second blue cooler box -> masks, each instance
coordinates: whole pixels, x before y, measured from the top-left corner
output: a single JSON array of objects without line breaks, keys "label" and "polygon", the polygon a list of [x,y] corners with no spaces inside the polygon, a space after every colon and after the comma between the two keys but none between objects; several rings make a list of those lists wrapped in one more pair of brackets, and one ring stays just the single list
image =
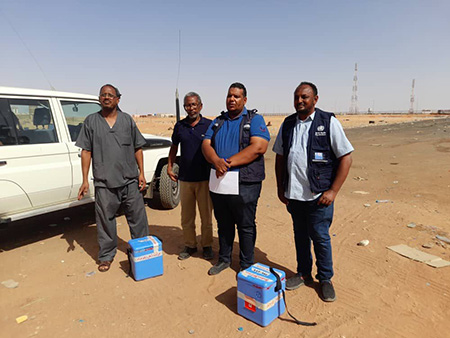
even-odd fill
[{"label": "second blue cooler box", "polygon": [[285,274],[282,270],[273,269],[279,275],[283,290],[275,291],[277,279],[270,271],[268,266],[259,263],[255,263],[250,267],[240,272],[238,275],[237,289],[238,313],[262,326],[266,326],[279,316],[285,312],[285,304],[282,293],[285,288]]}]

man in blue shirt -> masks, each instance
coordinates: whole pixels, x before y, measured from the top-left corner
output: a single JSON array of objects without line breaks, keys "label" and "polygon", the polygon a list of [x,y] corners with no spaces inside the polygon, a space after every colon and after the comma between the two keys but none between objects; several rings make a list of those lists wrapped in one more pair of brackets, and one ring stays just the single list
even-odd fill
[{"label": "man in blue shirt", "polygon": [[[183,260],[188,258],[197,251],[197,246],[195,226],[196,210],[196,201],[198,206],[201,222],[201,244],[203,248],[203,257],[209,260],[213,258],[212,243],[213,239],[212,232],[212,203],[209,194],[208,180],[209,178],[209,165],[202,154],[201,145],[206,132],[212,120],[204,118],[200,113],[203,106],[200,96],[194,92],[188,92],[184,98],[184,108],[187,113],[187,117],[176,123],[172,136],[172,144],[169,154],[167,171],[170,178],[174,181],[180,180],[181,216],[181,223],[183,231],[185,246],[184,250],[179,254],[178,259]],[[178,176],[173,171],[173,165],[176,161],[176,157],[179,145],[181,145],[181,156],[179,164],[180,167]]]},{"label": "man in blue shirt", "polygon": [[245,107],[247,100],[247,92],[245,86],[240,83],[233,83],[229,88],[226,100],[227,111],[213,121],[207,131],[202,145],[202,149],[207,161],[213,165],[217,178],[223,177],[229,171],[239,171],[238,195],[215,193],[211,191],[211,196],[214,208],[214,213],[218,224],[219,246],[219,261],[208,271],[208,275],[216,275],[231,265],[231,256],[235,233],[235,226],[237,226],[240,250],[240,266],[242,270],[254,264],[254,249],[256,237],[256,225],[255,220],[257,203],[265,174],[264,169],[264,154],[267,149],[270,136],[262,116],[258,115],[253,111],[248,111]]}]

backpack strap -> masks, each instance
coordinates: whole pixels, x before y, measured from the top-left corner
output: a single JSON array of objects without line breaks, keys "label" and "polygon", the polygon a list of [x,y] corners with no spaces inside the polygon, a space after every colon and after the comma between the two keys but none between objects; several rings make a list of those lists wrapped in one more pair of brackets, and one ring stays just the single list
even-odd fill
[{"label": "backpack strap", "polygon": [[216,135],[219,130],[223,125],[225,120],[225,116],[226,112],[222,110],[221,115],[220,115],[216,118],[216,122],[212,125],[213,134],[211,138],[211,145],[214,149],[215,145],[215,139]]},{"label": "backpack strap", "polygon": [[281,290],[283,295],[283,299],[285,303],[285,307],[288,314],[293,320],[296,324],[306,326],[315,326],[318,324],[315,322],[306,322],[300,321],[293,316],[289,311],[287,305],[285,297],[285,292],[283,288],[282,289],[282,285],[280,277],[275,271],[272,267],[269,267],[270,272],[276,277],[276,281],[275,292],[279,292]]},{"label": "backpack strap", "polygon": [[[256,108],[251,110],[247,110],[247,114],[243,116],[240,126],[240,151],[248,146],[250,142],[250,133],[251,121],[257,112]],[[216,122],[212,125],[213,133],[211,140],[211,145],[214,149],[215,143],[215,138],[217,133],[223,125],[225,120],[225,116],[226,112],[222,111],[220,115],[216,118]]]},{"label": "backpack strap", "polygon": [[240,127],[240,147],[239,149],[240,151],[245,148],[249,146],[250,142],[250,136],[251,122],[254,116],[255,116],[257,112],[256,108],[251,110],[247,110],[247,114],[243,116]]}]

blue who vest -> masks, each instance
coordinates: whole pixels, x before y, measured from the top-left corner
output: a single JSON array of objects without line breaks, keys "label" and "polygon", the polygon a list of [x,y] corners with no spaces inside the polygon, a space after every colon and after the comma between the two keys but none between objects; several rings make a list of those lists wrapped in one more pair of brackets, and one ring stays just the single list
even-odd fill
[{"label": "blue who vest", "polygon": [[[329,190],[334,180],[339,162],[331,148],[330,129],[330,123],[331,117],[335,115],[316,108],[314,117],[309,132],[307,147],[307,175],[312,193],[320,193]],[[293,131],[296,124],[297,116],[297,112],[286,118],[283,123],[282,135],[283,151],[285,165],[284,184],[286,190],[289,178],[287,172],[287,161],[293,138]]]},{"label": "blue who vest", "polygon": [[[240,183],[257,183],[263,181],[265,178],[265,173],[264,156],[260,154],[260,156],[250,163],[246,165],[238,167],[239,169],[239,177]],[[247,110],[247,114],[243,116],[240,126],[239,133],[239,151],[241,151],[245,148],[250,145],[250,127],[251,121],[256,114],[258,110],[255,109],[251,110]],[[214,149],[215,141],[215,137],[217,133],[222,126],[226,118],[226,112],[222,112],[220,116],[217,117],[216,121],[212,127],[213,131],[213,134],[211,138],[211,145]]]}]

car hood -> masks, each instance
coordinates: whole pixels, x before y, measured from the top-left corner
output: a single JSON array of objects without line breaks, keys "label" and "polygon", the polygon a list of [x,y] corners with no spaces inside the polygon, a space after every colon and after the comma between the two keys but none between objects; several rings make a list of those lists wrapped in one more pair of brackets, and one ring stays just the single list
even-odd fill
[{"label": "car hood", "polygon": [[154,148],[152,149],[159,148],[169,148],[172,144],[171,139],[167,137],[158,136],[150,134],[142,134],[144,137],[146,141],[146,145],[143,146],[143,148]]}]

